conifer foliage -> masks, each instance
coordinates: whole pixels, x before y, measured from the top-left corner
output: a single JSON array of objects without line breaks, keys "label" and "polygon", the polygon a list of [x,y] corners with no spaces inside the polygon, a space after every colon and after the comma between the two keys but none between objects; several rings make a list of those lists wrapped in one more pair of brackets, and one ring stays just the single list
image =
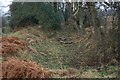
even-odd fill
[{"label": "conifer foliage", "polygon": [[63,19],[61,12],[62,11],[59,11],[55,12],[53,7],[52,4],[48,3],[44,3],[38,2],[37,3],[33,2],[29,3],[30,2],[13,2],[11,6],[10,5],[11,16],[10,25],[14,27],[15,26],[21,26],[36,25],[36,24],[39,25],[37,24],[44,26],[43,28],[59,29],[61,25],[61,23]]}]

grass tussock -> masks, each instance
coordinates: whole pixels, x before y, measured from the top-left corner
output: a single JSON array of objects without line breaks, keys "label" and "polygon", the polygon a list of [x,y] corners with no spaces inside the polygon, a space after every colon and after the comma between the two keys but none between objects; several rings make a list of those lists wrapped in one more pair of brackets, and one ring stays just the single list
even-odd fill
[{"label": "grass tussock", "polygon": [[2,65],[2,69],[3,71],[2,72],[3,78],[50,78],[51,76],[50,72],[46,69],[45,70],[42,66],[38,66],[36,63],[28,61],[26,61],[17,59],[13,59],[12,58],[8,59],[8,60],[3,62]]}]

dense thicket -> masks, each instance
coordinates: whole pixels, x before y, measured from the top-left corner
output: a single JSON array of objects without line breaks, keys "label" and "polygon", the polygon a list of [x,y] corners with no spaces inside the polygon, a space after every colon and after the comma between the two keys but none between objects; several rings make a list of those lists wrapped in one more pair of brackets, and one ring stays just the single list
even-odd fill
[{"label": "dense thicket", "polygon": [[52,4],[48,3],[43,3],[39,2],[35,3],[22,2],[21,4],[21,2],[17,3],[18,2],[13,2],[11,6],[10,5],[11,16],[10,25],[13,26],[20,26],[33,25],[38,24],[44,26],[43,28],[50,27],[53,29],[55,29],[60,28],[62,20],[63,20],[63,18],[60,11],[55,12],[53,6],[52,8]]}]

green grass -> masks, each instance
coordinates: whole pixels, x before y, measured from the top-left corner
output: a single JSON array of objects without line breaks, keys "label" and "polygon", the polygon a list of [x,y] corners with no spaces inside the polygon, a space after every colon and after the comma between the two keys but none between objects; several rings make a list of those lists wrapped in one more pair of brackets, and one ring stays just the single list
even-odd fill
[{"label": "green grass", "polygon": [[59,43],[55,41],[47,40],[45,40],[45,41],[37,43],[33,45],[31,45],[33,48],[37,50],[39,54],[33,59],[39,62],[37,63],[41,63],[45,66],[50,68],[59,69],[64,67],[65,69],[66,65],[65,64],[65,68],[61,59],[62,56],[66,51],[65,47],[63,46]]},{"label": "green grass", "polygon": [[10,36],[18,37],[25,40],[27,37],[26,35],[20,33],[20,31],[16,31],[18,32],[14,32],[3,34],[3,36],[9,36],[12,37]]}]

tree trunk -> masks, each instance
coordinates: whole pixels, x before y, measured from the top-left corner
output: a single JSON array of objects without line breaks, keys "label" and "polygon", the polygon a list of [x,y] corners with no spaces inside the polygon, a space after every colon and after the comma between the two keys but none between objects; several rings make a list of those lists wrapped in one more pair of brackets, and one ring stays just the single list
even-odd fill
[{"label": "tree trunk", "polygon": [[58,10],[58,2],[53,2],[54,13],[55,12],[59,11]]},{"label": "tree trunk", "polygon": [[85,28],[83,22],[85,18],[85,15],[84,10],[82,6],[82,3],[80,3],[79,8],[80,9],[78,14],[79,14],[78,18],[79,16],[79,23],[80,31],[80,35],[83,37],[85,34]]},{"label": "tree trunk", "polygon": [[90,9],[90,13],[92,17],[92,24],[94,28],[94,36],[95,40],[98,40],[96,41],[101,40],[100,26],[99,23],[98,18],[97,11],[95,7],[95,3],[88,3],[88,5]]},{"label": "tree trunk", "polygon": [[75,23],[76,21],[77,30],[80,36],[83,37],[85,34],[85,28],[83,23],[85,18],[84,16],[85,14],[84,15],[84,10],[82,6],[82,2],[79,2],[78,5],[78,11],[75,17],[76,17]]},{"label": "tree trunk", "polygon": [[118,37],[117,35],[118,40],[118,48],[117,46],[118,50],[117,48],[118,58],[119,64],[120,66],[120,6],[119,4],[118,11],[118,30],[117,28],[118,32],[117,30],[118,34],[117,33]]}]

